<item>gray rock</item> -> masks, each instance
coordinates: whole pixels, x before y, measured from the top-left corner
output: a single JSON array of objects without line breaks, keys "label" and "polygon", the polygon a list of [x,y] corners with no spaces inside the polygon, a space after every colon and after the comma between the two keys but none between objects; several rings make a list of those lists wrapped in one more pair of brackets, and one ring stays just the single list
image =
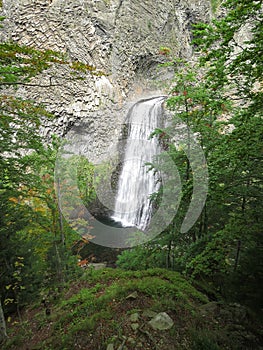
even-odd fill
[{"label": "gray rock", "polygon": [[114,350],[114,344],[108,344],[107,349],[105,350]]},{"label": "gray rock", "polygon": [[90,263],[89,265],[88,263],[88,268],[95,269],[93,270],[98,270],[106,268],[106,263]]},{"label": "gray rock", "polygon": [[136,331],[136,329],[137,331],[140,326],[139,323],[132,323],[131,326],[132,330]]},{"label": "gray rock", "polygon": [[138,297],[138,292],[136,291],[132,293],[127,296],[126,299],[137,299]]},{"label": "gray rock", "polygon": [[[46,127],[50,130],[42,133],[48,139],[53,132],[60,136],[65,135],[70,125],[79,120],[85,120],[89,123],[95,121],[94,128],[87,130],[89,147],[87,151],[91,161],[103,158],[103,152],[116,143],[118,136],[115,131],[124,120],[126,113],[120,110],[128,96],[130,100],[142,98],[150,91],[156,90],[156,79],[166,81],[173,76],[172,70],[160,70],[159,64],[170,59],[158,52],[161,46],[170,48],[172,57],[192,58],[192,52],[190,27],[198,21],[208,21],[210,14],[210,1],[184,0],[179,1],[169,0],[158,1],[148,0],[143,3],[139,0],[127,1],[113,0],[109,1],[79,0],[56,1],[40,0],[5,0],[0,11],[5,18],[5,25],[0,30],[0,40],[13,39],[21,44],[30,45],[39,49],[51,49],[62,52],[72,61],[80,60],[106,74],[99,76],[85,72],[82,76],[83,80],[73,78],[68,65],[59,64],[42,72],[34,81],[36,86],[20,87],[16,92],[16,96],[31,99],[46,105],[49,111],[59,115],[58,119]],[[96,113],[103,105],[106,113]],[[49,86],[44,88],[38,85]]]},{"label": "gray rock", "polygon": [[149,322],[149,323],[152,328],[156,330],[167,330],[173,327],[174,323],[173,321],[167,313],[163,312],[162,312],[158,314]]},{"label": "gray rock", "polygon": [[127,342],[133,344],[137,343],[136,342],[136,340],[132,337],[128,337]]},{"label": "gray rock", "polygon": [[145,317],[152,318],[156,316],[157,314],[157,313],[151,310],[144,310],[142,315]]},{"label": "gray rock", "polygon": [[209,314],[212,315],[218,312],[219,306],[219,304],[217,302],[213,301],[214,302],[210,302],[201,306],[200,309],[202,315],[205,316]]},{"label": "gray rock", "polygon": [[139,314],[138,313],[135,313],[131,314],[130,318],[131,322],[137,322],[139,319]]}]

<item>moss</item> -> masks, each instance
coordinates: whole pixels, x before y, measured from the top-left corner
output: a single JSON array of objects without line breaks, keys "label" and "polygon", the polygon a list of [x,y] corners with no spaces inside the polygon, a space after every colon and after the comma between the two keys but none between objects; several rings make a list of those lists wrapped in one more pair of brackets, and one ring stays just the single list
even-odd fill
[{"label": "moss", "polygon": [[[126,271],[119,269],[107,269],[85,273],[79,281],[72,281],[64,295],[58,300],[53,301],[51,316],[47,319],[43,312],[36,311],[32,325],[28,324],[28,335],[38,327],[40,337],[38,343],[34,345],[34,349],[54,349],[63,350],[75,348],[86,349],[92,341],[91,349],[106,348],[110,338],[117,337],[116,343],[118,343],[123,335],[129,337],[131,330],[129,322],[129,315],[136,310],[140,315],[140,320],[147,322],[143,315],[144,308],[157,312],[167,311],[176,321],[176,328],[169,333],[169,339],[162,339],[164,344],[160,349],[165,349],[165,341],[177,341],[185,338],[189,349],[199,349],[216,350],[229,343],[227,336],[228,332],[225,326],[226,321],[222,319],[223,325],[222,330],[218,325],[221,319],[216,319],[214,313],[209,311],[205,319],[202,315],[200,306],[208,302],[208,298],[196,289],[185,279],[179,273],[156,268],[143,271]],[[15,335],[4,349],[19,349],[24,342],[28,342],[28,337],[25,333],[23,327],[18,325],[14,331]],[[133,299],[127,299],[127,296],[136,291],[138,296]],[[46,336],[41,338],[42,333]]]}]

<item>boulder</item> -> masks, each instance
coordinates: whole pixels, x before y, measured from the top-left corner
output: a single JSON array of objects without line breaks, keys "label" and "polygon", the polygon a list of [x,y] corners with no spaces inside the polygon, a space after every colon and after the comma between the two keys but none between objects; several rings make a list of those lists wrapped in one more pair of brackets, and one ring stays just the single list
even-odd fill
[{"label": "boulder", "polygon": [[114,345],[112,344],[108,344],[107,349],[105,350],[114,350]]},{"label": "boulder", "polygon": [[95,270],[98,270],[106,268],[106,263],[90,263],[89,265],[88,263],[88,268],[91,268]]},{"label": "boulder", "polygon": [[139,319],[139,314],[138,313],[135,313],[131,314],[130,318],[131,322],[137,322]]},{"label": "boulder", "polygon": [[131,327],[133,330],[134,331],[138,330],[139,326],[140,327],[139,323],[133,323],[132,322]]},{"label": "boulder", "polygon": [[149,321],[150,326],[155,330],[167,330],[172,328],[174,324],[174,323],[170,316],[165,312],[160,312],[162,313],[158,313],[151,321]]},{"label": "boulder", "polygon": [[134,292],[130,294],[125,298],[128,299],[137,299],[138,297],[138,293],[139,292],[135,291]]},{"label": "boulder", "polygon": [[150,318],[152,318],[156,316],[157,314],[157,313],[151,310],[147,309],[148,310],[144,310],[142,315],[145,317]]}]

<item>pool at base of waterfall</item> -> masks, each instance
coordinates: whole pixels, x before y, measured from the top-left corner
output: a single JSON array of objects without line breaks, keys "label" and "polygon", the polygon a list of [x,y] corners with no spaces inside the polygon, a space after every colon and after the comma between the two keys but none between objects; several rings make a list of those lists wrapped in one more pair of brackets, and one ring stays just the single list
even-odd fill
[{"label": "pool at base of waterfall", "polygon": [[111,220],[113,222],[113,226],[118,227],[125,227],[123,228],[131,227],[135,227],[132,223],[127,221],[123,220],[120,221],[118,217],[113,216],[108,220]]},{"label": "pool at base of waterfall", "polygon": [[135,227],[135,226],[129,223],[125,222],[119,220],[118,217],[114,218],[116,217],[99,216],[95,217],[103,224],[106,224],[104,225],[120,228],[130,228]]}]

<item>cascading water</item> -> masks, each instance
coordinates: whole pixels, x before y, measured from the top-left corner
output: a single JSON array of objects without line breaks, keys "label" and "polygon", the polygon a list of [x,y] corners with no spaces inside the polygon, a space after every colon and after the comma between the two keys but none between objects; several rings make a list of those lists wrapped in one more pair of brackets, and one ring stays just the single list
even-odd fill
[{"label": "cascading water", "polygon": [[127,123],[128,128],[125,148],[121,171],[119,177],[114,212],[112,219],[121,223],[123,227],[133,226],[143,230],[147,229],[153,212],[153,204],[151,200],[150,195],[154,193],[159,189],[160,183],[158,175],[145,164],[153,162],[156,155],[160,154],[161,150],[157,137],[149,138],[152,132],[157,128],[161,126],[162,121],[163,109],[162,105],[165,97],[157,97],[137,102],[129,111]]}]

